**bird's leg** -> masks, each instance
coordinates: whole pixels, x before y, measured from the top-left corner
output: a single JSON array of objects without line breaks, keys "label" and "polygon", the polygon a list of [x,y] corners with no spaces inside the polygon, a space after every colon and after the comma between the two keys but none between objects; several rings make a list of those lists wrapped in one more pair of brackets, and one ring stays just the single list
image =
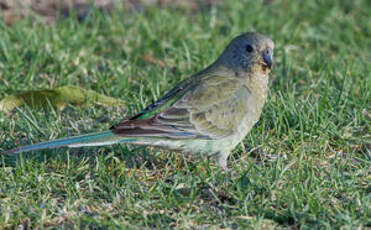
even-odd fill
[{"label": "bird's leg", "polygon": [[243,142],[241,142],[241,147],[244,154],[246,154],[246,148]]},{"label": "bird's leg", "polygon": [[227,161],[229,154],[229,152],[221,152],[216,155],[216,159],[218,164],[223,170],[225,174],[225,180],[223,184],[226,184],[227,182],[231,177],[231,171],[227,166]]},{"label": "bird's leg", "polygon": [[227,161],[229,154],[229,152],[221,152],[216,155],[216,160],[218,164],[221,168],[224,173],[223,178],[224,176],[222,183],[217,186],[216,185],[217,189],[218,198],[227,197],[228,197],[228,194],[225,192],[228,191],[228,187],[231,177],[231,171],[227,166]]},{"label": "bird's leg", "polygon": [[228,172],[227,163],[227,159],[229,154],[227,153],[218,153],[216,157],[217,162],[220,167],[226,172]]}]

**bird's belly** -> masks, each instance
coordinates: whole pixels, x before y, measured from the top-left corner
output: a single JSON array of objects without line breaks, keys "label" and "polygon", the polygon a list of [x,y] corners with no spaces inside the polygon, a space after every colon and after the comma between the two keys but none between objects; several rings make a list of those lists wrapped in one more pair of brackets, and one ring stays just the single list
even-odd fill
[{"label": "bird's belly", "polygon": [[241,123],[233,134],[223,138],[214,140],[193,140],[181,141],[176,144],[173,141],[174,147],[174,151],[177,147],[180,151],[194,155],[202,155],[206,156],[213,155],[217,153],[228,153],[234,149],[245,137],[249,132],[257,121],[256,115],[254,114],[247,113],[246,116],[241,119]]},{"label": "bird's belly", "polygon": [[253,127],[258,121],[264,104],[265,98],[258,97],[258,98],[252,95],[247,99],[246,108],[246,114],[242,118],[239,125],[237,125],[233,134],[224,141],[229,142],[229,143],[231,147],[230,151],[231,150],[237,146],[246,136],[251,130]]}]

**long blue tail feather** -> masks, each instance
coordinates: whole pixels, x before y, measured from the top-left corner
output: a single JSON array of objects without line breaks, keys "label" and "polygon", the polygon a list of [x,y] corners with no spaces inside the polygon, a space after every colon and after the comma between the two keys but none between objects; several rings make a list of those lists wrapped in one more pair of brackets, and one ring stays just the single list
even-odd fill
[{"label": "long blue tail feather", "polygon": [[123,142],[127,142],[134,141],[136,138],[127,138],[118,136],[112,133],[112,131],[103,131],[105,132],[100,132],[84,135],[73,137],[66,138],[39,143],[31,145],[23,146],[11,149],[4,152],[6,154],[13,154],[22,152],[26,152],[39,150],[44,149],[49,149],[61,147],[72,147],[93,146],[97,146],[113,144]]}]

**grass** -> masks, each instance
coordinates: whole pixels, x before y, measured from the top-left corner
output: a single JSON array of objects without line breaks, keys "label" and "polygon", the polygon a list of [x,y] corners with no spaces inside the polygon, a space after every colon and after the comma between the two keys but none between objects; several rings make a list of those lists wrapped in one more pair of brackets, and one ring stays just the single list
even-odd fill
[{"label": "grass", "polygon": [[10,116],[0,112],[0,151],[23,144],[106,129],[124,117],[135,114],[181,80],[211,63],[233,37],[246,31],[258,31],[271,37],[276,44],[274,69],[270,77],[270,95],[259,122],[244,140],[246,148],[238,147],[229,158],[230,178],[226,178],[213,161],[191,159],[169,152],[157,152],[150,149],[121,145],[73,150],[62,149],[23,154],[13,157],[0,155],[0,228],[28,227],[33,228],[227,228],[256,229],[279,228],[308,229],[359,229],[371,227],[370,196],[371,169],[370,117],[371,61],[370,18],[371,5],[366,1],[296,1],[278,0],[266,5],[256,1],[229,1],[209,8],[188,11],[182,8],[143,7],[140,11],[116,8],[112,14],[92,10],[85,20],[80,23],[73,15],[54,24],[46,24],[35,16],[13,23],[9,28],[0,22],[0,98],[26,90],[62,86],[70,83],[127,101],[125,108],[108,108],[97,106],[69,107],[61,113],[50,111],[35,111],[25,108]]}]

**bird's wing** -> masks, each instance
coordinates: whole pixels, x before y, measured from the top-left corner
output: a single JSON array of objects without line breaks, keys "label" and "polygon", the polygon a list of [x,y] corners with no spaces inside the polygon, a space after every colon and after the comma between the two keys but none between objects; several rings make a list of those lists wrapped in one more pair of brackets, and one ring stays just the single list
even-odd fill
[{"label": "bird's wing", "polygon": [[198,138],[213,139],[219,138],[231,134],[239,123],[238,116],[243,116],[245,112],[242,97],[247,97],[249,93],[248,89],[243,87],[239,79],[227,72],[220,72],[220,71],[192,77],[180,83],[162,98],[142,111],[141,113],[131,119],[123,121],[113,127],[113,132],[118,135],[127,136],[125,137],[136,136],[167,137],[167,138],[180,139]]}]

